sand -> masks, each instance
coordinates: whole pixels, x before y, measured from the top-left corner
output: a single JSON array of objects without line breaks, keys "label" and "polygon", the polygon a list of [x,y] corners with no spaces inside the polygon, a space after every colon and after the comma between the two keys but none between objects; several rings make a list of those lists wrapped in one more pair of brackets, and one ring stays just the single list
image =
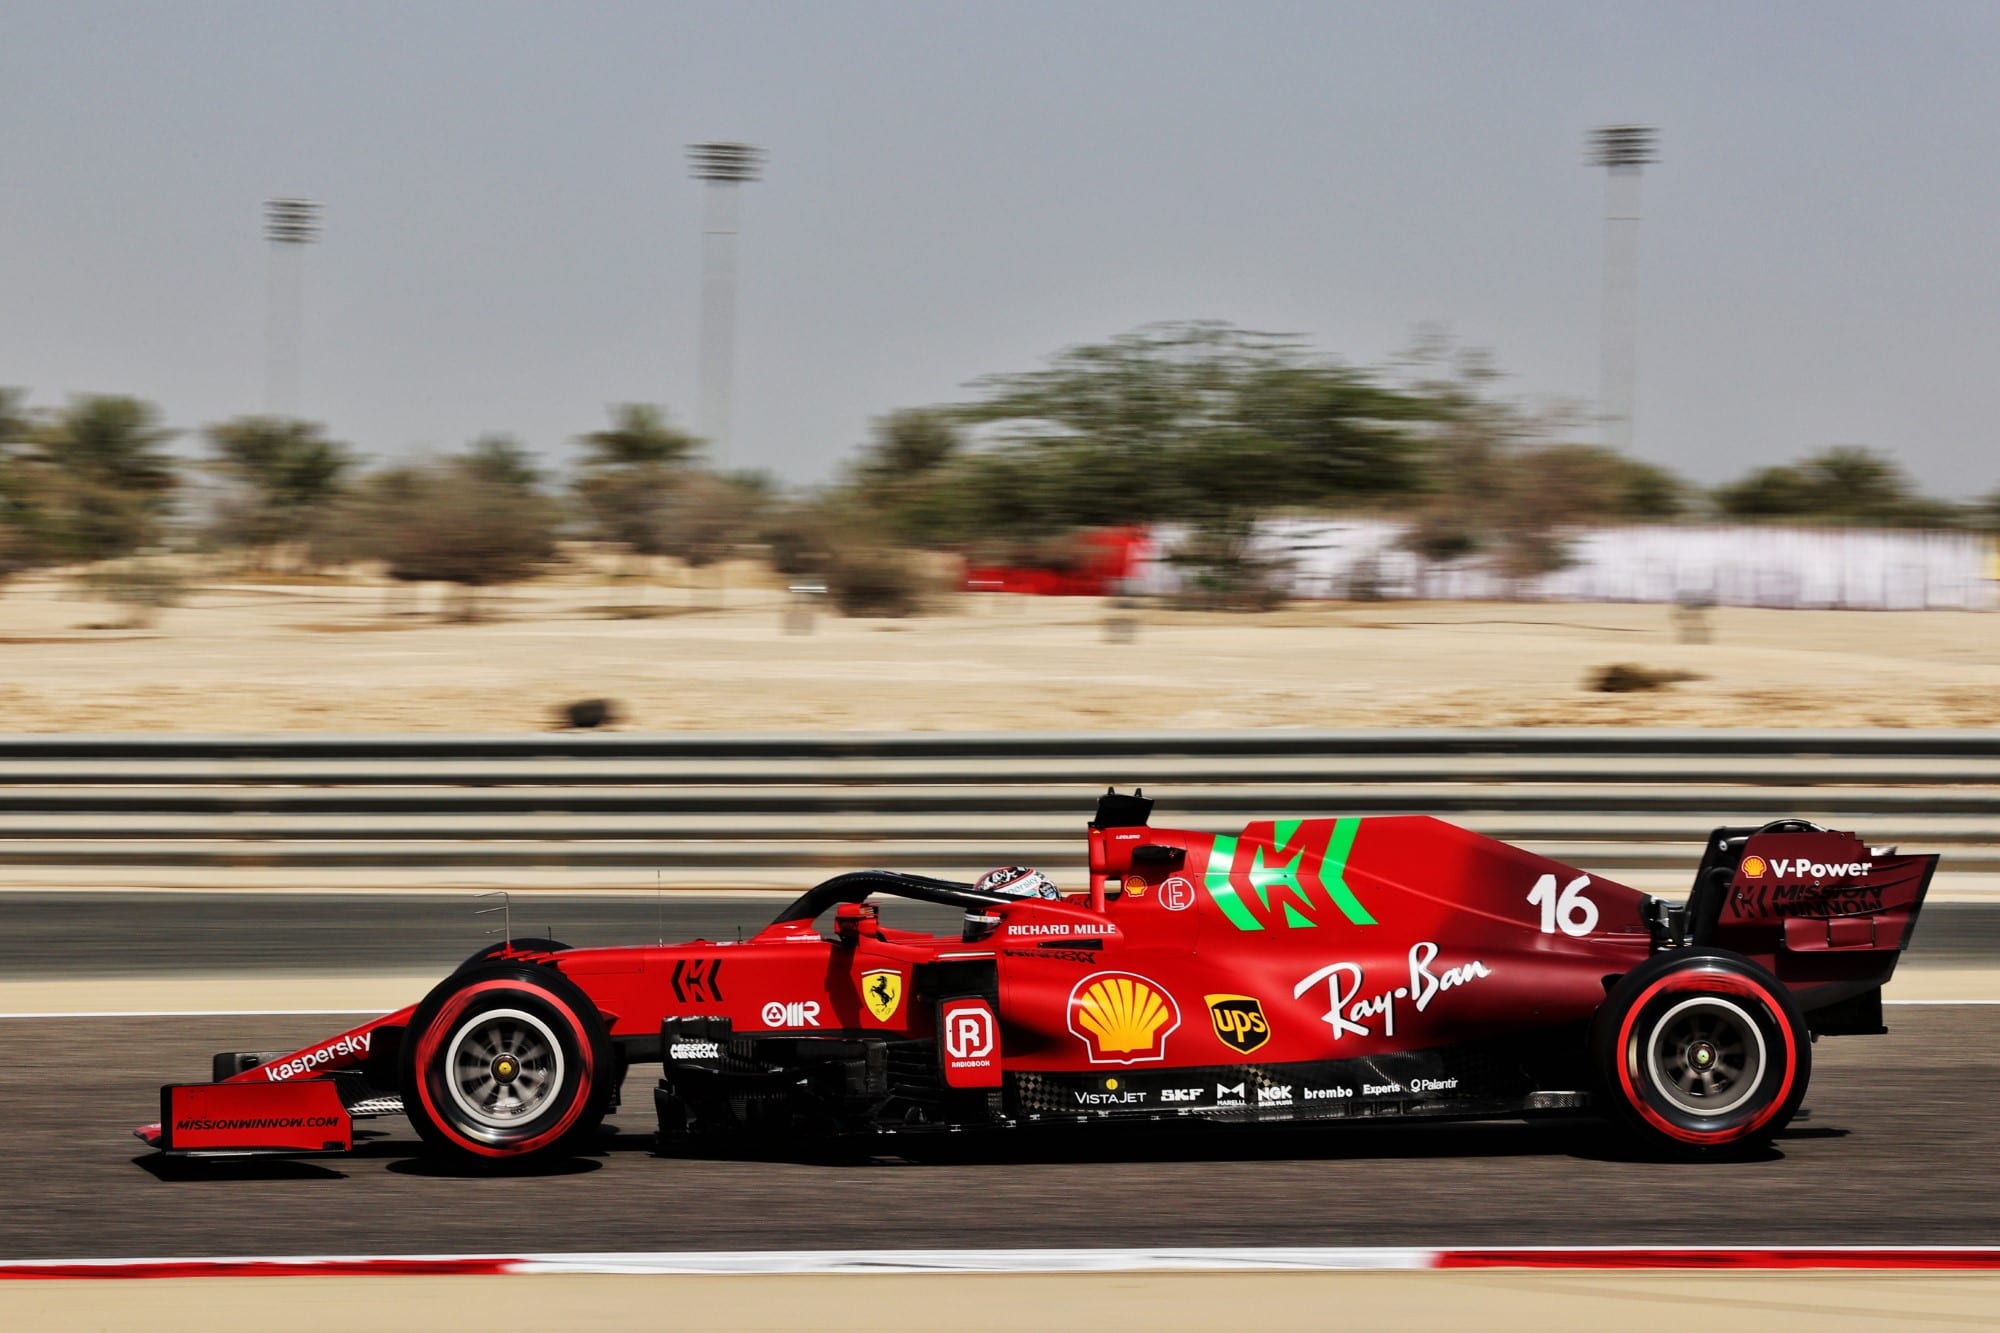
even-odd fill
[{"label": "sand", "polygon": [[[1194,614],[1143,607],[1129,643],[1106,633],[1113,608],[1101,600],[948,595],[931,615],[905,620],[845,619],[823,608],[807,633],[786,632],[789,597],[763,570],[734,566],[724,589],[651,586],[577,574],[487,596],[485,622],[442,623],[443,590],[397,591],[363,579],[300,582],[211,578],[147,628],[112,628],[118,609],[83,599],[69,580],[44,574],[0,586],[0,732],[514,732],[549,728],[557,706],[585,696],[615,699],[632,730],[906,730],[1605,725],[1829,727],[1971,727],[2000,725],[2000,615],[1957,612],[1712,611],[1710,643],[1678,642],[1672,607],[1629,605],[1430,603],[1311,604],[1262,615]],[[1597,668],[1627,662],[1699,676],[1651,693],[1601,694],[1585,687]]]},{"label": "sand", "polygon": [[717,1328],[864,1330],[940,1325],[969,1329],[1286,1329],[1439,1327],[1537,1331],[1555,1328],[1686,1329],[1690,1303],[1698,1305],[1703,1331],[1985,1326],[2000,1292],[2000,1279],[1991,1273],[1539,1272],[1484,1271],[1227,1274],[708,1276],[309,1277],[17,1282],[0,1284],[0,1312],[22,1327],[236,1330],[434,1330],[490,1322],[491,1311],[548,1326],[600,1329]]}]

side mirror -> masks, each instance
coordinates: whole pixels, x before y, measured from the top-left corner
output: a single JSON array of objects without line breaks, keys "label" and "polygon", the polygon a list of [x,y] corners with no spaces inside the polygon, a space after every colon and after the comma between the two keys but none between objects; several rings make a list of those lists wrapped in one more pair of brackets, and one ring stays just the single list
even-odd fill
[{"label": "side mirror", "polygon": [[841,945],[853,947],[862,936],[879,937],[879,905],[870,903],[844,903],[837,906],[835,916],[835,934]]}]

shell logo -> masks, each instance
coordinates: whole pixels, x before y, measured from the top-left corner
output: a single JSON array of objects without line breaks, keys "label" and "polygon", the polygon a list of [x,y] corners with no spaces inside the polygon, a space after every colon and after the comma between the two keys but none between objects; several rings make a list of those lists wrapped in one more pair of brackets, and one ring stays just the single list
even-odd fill
[{"label": "shell logo", "polygon": [[1178,1006],[1166,989],[1146,978],[1126,972],[1099,972],[1086,977],[1073,988],[1068,1005],[1068,1029],[1085,1043],[1090,1062],[1098,1064],[1131,1064],[1164,1060],[1166,1039],[1182,1022]]},{"label": "shell logo", "polygon": [[1744,858],[1741,864],[1742,874],[1747,878],[1761,878],[1766,874],[1767,866],[1765,860],[1760,856],[1752,855]]}]

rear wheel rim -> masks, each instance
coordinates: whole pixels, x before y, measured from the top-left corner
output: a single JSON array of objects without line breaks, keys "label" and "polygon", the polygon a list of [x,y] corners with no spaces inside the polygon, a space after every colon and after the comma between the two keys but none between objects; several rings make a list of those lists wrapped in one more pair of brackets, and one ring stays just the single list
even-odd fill
[{"label": "rear wheel rim", "polygon": [[1646,1042],[1646,1063],[1651,1082],[1661,1098],[1678,1111],[1707,1121],[1741,1109],[1758,1091],[1769,1059],[1763,1031],[1751,1014],[1730,999],[1707,995],[1685,999],[1671,1007],[1651,1025]]},{"label": "rear wheel rim", "polygon": [[564,1084],[565,1064],[560,1042],[547,1022],[522,1010],[513,1008],[484,1011],[457,1028],[447,1049],[444,1062],[445,1082],[454,1106],[475,1126],[502,1134],[518,1130],[536,1120],[558,1102]]}]

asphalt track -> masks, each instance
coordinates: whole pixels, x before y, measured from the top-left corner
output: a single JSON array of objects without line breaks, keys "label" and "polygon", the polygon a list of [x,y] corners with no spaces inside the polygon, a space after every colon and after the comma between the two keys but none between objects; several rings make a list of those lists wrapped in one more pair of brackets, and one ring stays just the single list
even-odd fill
[{"label": "asphalt track", "polygon": [[[1896,1006],[1888,1036],[1820,1042],[1807,1117],[1759,1161],[1685,1165],[1634,1159],[1608,1130],[1560,1123],[1156,1133],[1103,1129],[1083,1138],[1004,1137],[952,1162],[665,1159],[652,1155],[648,1071],[636,1071],[604,1151],[529,1177],[452,1176],[425,1162],[401,1119],[363,1122],[359,1152],[347,1158],[167,1169],[128,1134],[156,1114],[159,1082],[203,1075],[215,1049],[300,1046],[341,1022],[307,1016],[3,1020],[0,1035],[0,1258],[894,1247],[1090,1247],[1148,1245],[1991,1244],[2000,1230],[2000,1006]],[[8,977],[150,974],[187,968],[213,975],[248,969],[449,966],[483,943],[464,896],[260,899],[222,896],[0,898],[0,966]],[[1993,963],[2000,912],[1969,907],[1927,911],[1907,967]],[[578,944],[652,937],[662,906],[644,897],[570,901],[551,924],[515,912],[517,932],[546,925]],[[770,917],[776,901],[667,900],[666,935],[727,934]]]}]

